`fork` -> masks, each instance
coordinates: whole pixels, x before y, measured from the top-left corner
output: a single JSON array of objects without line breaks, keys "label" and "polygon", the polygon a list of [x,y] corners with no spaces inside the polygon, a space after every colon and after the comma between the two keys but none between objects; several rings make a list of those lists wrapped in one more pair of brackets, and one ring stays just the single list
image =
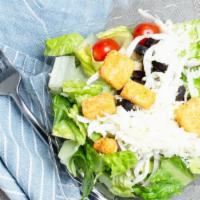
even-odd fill
[{"label": "fork", "polygon": [[20,74],[12,65],[1,50],[0,51],[0,96],[10,96],[14,101],[18,107],[21,112],[30,123],[36,131],[40,138],[45,144],[49,145],[49,142],[50,138],[53,146],[55,152],[56,151],[58,150],[58,144],[52,139],[50,137],[50,136],[45,128],[37,119],[32,113],[19,95],[19,92],[18,92],[21,79],[21,75]]}]

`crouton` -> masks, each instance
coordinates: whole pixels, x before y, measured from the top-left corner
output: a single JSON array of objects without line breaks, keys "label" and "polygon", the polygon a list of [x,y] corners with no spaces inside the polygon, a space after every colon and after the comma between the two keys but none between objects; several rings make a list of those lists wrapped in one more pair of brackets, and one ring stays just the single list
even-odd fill
[{"label": "crouton", "polygon": [[101,138],[94,143],[93,148],[97,151],[104,154],[110,154],[116,152],[117,152],[118,146],[116,140],[112,138],[107,138],[107,137],[105,138]]},{"label": "crouton", "polygon": [[134,81],[130,80],[129,80],[124,87],[121,93],[121,95],[123,98],[128,100],[134,104],[135,104],[145,109],[147,109],[151,107],[155,101],[156,96],[155,93],[143,85]]},{"label": "crouton", "polygon": [[99,116],[102,117],[106,114],[104,113],[113,114],[116,112],[116,108],[115,103],[114,96],[108,93],[102,93],[102,94],[92,97],[83,101],[82,104],[82,112],[85,117],[89,119],[96,119],[98,115]]},{"label": "crouton", "polygon": [[116,51],[111,51],[106,57],[102,66],[100,69],[100,76],[114,88],[117,90],[120,90],[128,81],[131,76],[134,69],[134,62],[129,58],[125,55],[123,55]]},{"label": "crouton", "polygon": [[150,108],[154,103],[156,98],[156,94],[148,88],[141,84],[131,80],[129,80],[127,84],[124,87],[121,93],[121,95],[123,98],[128,100],[134,104],[146,109]]},{"label": "crouton", "polygon": [[185,103],[184,103],[177,108],[174,113],[175,115],[175,119],[180,126],[184,128],[185,131],[192,132],[198,134],[200,137],[200,98],[196,97],[195,97],[193,98],[192,98],[188,101]]}]

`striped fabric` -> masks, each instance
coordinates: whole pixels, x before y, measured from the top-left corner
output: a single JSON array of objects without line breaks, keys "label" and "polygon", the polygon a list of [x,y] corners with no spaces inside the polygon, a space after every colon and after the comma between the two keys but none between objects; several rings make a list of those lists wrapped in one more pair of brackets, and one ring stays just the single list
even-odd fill
[{"label": "striped fabric", "polygon": [[[11,99],[10,97],[0,97],[0,167],[0,188],[5,191],[12,200],[21,200],[25,199],[44,200],[65,199],[59,189],[60,184],[65,191],[66,199],[79,199],[80,195],[79,190],[67,176],[65,172],[61,172],[63,178],[60,183],[57,176],[56,169],[47,146],[42,143],[30,125],[16,107],[15,103]],[[22,83],[20,86],[20,93],[27,105],[43,124],[50,129],[51,122],[46,119],[51,119],[51,115],[50,104],[46,88],[47,76],[49,66],[39,61],[14,50],[6,46],[0,46],[0,47],[12,63],[21,73],[23,77]]]}]

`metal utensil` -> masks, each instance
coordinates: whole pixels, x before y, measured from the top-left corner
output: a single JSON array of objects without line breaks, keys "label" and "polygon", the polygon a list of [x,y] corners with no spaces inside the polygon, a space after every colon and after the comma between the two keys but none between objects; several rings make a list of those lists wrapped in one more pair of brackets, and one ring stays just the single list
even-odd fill
[{"label": "metal utensil", "polygon": [[[45,128],[36,118],[28,108],[25,104],[22,99],[19,95],[18,90],[21,79],[21,75],[20,74],[12,65],[1,50],[0,51],[0,95],[9,96],[14,100],[19,109],[37,132],[40,138],[44,143],[48,144],[49,142],[50,136],[47,132]],[[52,143],[55,151],[59,150],[58,149],[58,146],[54,140],[52,140]]]}]

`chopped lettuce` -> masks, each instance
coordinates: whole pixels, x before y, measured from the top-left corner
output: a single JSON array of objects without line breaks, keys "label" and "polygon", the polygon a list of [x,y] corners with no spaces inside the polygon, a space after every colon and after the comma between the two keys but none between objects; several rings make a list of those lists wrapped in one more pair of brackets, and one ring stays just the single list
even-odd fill
[{"label": "chopped lettuce", "polygon": [[200,77],[195,79],[194,80],[194,84],[198,91],[199,96],[200,98]]},{"label": "chopped lettuce", "polygon": [[100,84],[94,84],[87,86],[86,82],[80,81],[68,81],[63,84],[63,92],[70,96],[77,95],[75,94],[79,95],[90,94],[88,95],[94,96],[98,94],[102,91],[102,88]]},{"label": "chopped lettuce", "polygon": [[76,140],[75,133],[80,133],[80,132],[78,128],[74,123],[72,120],[66,119],[65,120],[61,120],[61,121],[55,124],[54,123],[52,135],[54,136],[63,138],[72,140]]},{"label": "chopped lettuce", "polygon": [[77,142],[70,140],[66,140],[63,144],[59,152],[58,157],[60,158],[61,162],[62,163],[66,165],[70,173],[75,174],[76,174],[76,168],[73,162],[71,162],[71,159],[72,157],[77,151],[79,147],[79,144]]},{"label": "chopped lettuce", "polygon": [[94,83],[90,85],[87,85],[86,82],[82,81],[68,81],[63,84],[63,93],[65,94],[72,100],[79,104],[85,99],[86,99],[92,96],[95,96],[101,93],[102,92],[111,92],[111,88],[103,81],[97,81]]},{"label": "chopped lettuce", "polygon": [[132,39],[132,35],[128,28],[125,26],[117,26],[119,27],[112,28],[103,32],[101,32],[97,34],[97,38],[102,39],[107,38],[111,38],[118,42],[119,45],[123,47],[127,47],[131,41]]},{"label": "chopped lettuce", "polygon": [[[132,188],[131,180],[133,180],[133,174],[129,173],[130,174],[127,178],[126,174],[130,168],[134,167],[137,162],[135,155],[131,152],[127,151],[114,153],[109,155],[102,155],[97,153],[91,146],[89,140],[84,146],[80,147],[78,151],[71,157],[68,166],[75,176],[78,172],[82,172],[84,175],[82,187],[83,199],[89,195],[97,179],[101,176],[100,181],[104,183],[105,179],[101,177],[107,177],[106,180],[109,180],[104,184],[110,184],[109,190],[115,194],[120,195],[126,197],[130,197],[134,196]],[[74,166],[76,167],[76,171],[74,171]]]},{"label": "chopped lettuce", "polygon": [[140,185],[134,186],[133,190],[135,193],[137,195],[145,200],[158,200],[156,199],[168,200],[171,196],[175,194],[179,194],[182,189],[194,179],[193,175],[180,158],[174,156],[174,157],[167,159],[169,158],[163,158],[161,162],[160,168],[157,171],[149,180],[149,185],[145,186],[145,187]]},{"label": "chopped lettuce", "polygon": [[[77,120],[77,115],[80,114],[79,108],[77,104],[74,104],[69,110],[68,108],[67,115],[70,119],[72,119],[79,129],[81,133],[85,136],[86,136],[87,134],[87,124],[82,123]],[[84,136],[84,141],[85,139],[85,138]]]},{"label": "chopped lettuce", "polygon": [[52,97],[52,101],[54,116],[54,124],[58,123],[60,121],[65,119],[66,117],[66,110],[71,107],[71,105],[69,101],[65,98],[59,95],[53,95]]},{"label": "chopped lettuce", "polygon": [[134,167],[137,163],[137,159],[135,155],[132,151],[122,151],[111,154],[105,155],[104,156],[104,160],[108,168],[110,168],[112,177],[123,174],[129,170],[129,169]]},{"label": "chopped lettuce", "polygon": [[200,174],[200,157],[198,157],[196,158],[190,159],[189,162],[189,168],[193,174]]},{"label": "chopped lettuce", "polygon": [[133,192],[132,185],[133,187],[133,182],[134,178],[133,173],[132,174],[129,170],[129,175],[125,174],[120,175],[113,177],[112,178],[105,174],[99,177],[99,181],[104,184],[106,185],[110,192],[111,192],[115,195],[122,197],[133,197],[135,196]]},{"label": "chopped lettuce", "polygon": [[81,68],[80,67],[76,67],[75,62],[75,57],[73,56],[62,56],[56,58],[54,64],[52,71],[50,75],[49,85],[48,85],[51,91],[59,93],[61,91],[63,83],[68,80],[86,80],[86,79]]},{"label": "chopped lettuce", "polygon": [[85,199],[90,193],[94,185],[97,178],[102,174],[105,169],[105,166],[104,161],[100,155],[92,148],[90,144],[86,144],[85,146],[79,148],[79,149],[71,158],[70,162],[75,164],[78,173],[79,172],[83,172],[84,176],[82,184],[82,199]]},{"label": "chopped lettuce", "polygon": [[198,20],[194,20],[182,23],[176,24],[174,26],[174,30],[177,34],[182,35],[184,35],[184,40],[187,40],[189,43],[189,47],[186,48],[181,50],[180,54],[181,56],[185,56],[189,58],[187,59],[200,59],[200,23],[200,19],[196,19]]},{"label": "chopped lettuce", "polygon": [[84,39],[80,34],[76,33],[70,33],[72,34],[68,34],[54,38],[50,39],[49,38],[46,42],[46,46],[44,54],[46,56],[61,56],[70,54],[74,53],[76,48],[81,44]]},{"label": "chopped lettuce", "polygon": [[86,125],[81,123],[77,121],[76,116],[79,112],[78,107],[75,105],[72,106],[70,102],[65,98],[59,95],[55,95],[53,98],[54,121],[53,127],[53,131],[52,135],[59,137],[76,141],[78,144],[82,145],[85,143],[86,135]]},{"label": "chopped lettuce", "polygon": [[91,76],[93,74],[99,69],[102,64],[102,62],[96,62],[93,58],[92,52],[92,48],[93,44],[97,41],[97,38],[93,35],[89,35],[81,44],[76,50],[75,53],[76,56],[80,62],[83,69],[83,70],[87,76]]},{"label": "chopped lettuce", "polygon": [[98,133],[96,133],[94,132],[90,137],[90,139],[94,142],[95,142],[102,137],[102,135]]},{"label": "chopped lettuce", "polygon": [[96,71],[94,67],[93,66],[92,62],[91,47],[89,46],[85,46],[87,47],[81,48],[80,49],[76,51],[76,55],[80,62],[84,72],[87,76],[89,76],[93,75]]},{"label": "chopped lettuce", "polygon": [[[200,79],[199,74],[200,70],[200,66],[197,66],[195,67],[187,69],[189,68],[185,68],[182,74],[181,80],[182,80],[187,88],[188,84],[188,76],[191,76],[193,81],[193,83],[192,87],[196,89],[197,91],[197,96],[199,96],[200,98]],[[190,93],[189,89],[188,87],[188,90]]]},{"label": "chopped lettuce", "polygon": [[85,132],[81,131],[79,127],[78,127],[74,121],[68,118],[66,119],[61,121],[57,123],[53,126],[53,131],[52,135],[55,136],[59,137],[76,141],[78,144],[83,145],[85,142],[86,137]]}]

